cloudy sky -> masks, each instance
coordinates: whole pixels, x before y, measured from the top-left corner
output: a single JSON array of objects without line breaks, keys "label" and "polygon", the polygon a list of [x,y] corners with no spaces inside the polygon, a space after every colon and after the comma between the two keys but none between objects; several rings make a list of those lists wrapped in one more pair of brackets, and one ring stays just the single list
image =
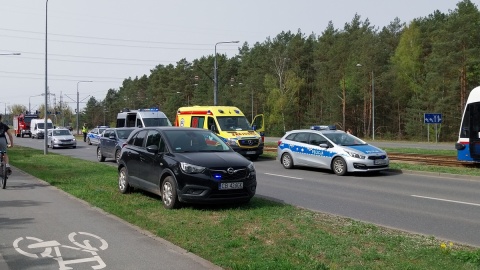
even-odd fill
[{"label": "cloudy sky", "polygon": [[[239,1],[217,0],[179,0],[175,1],[153,0],[49,0],[46,13],[46,0],[0,0],[0,113],[13,104],[21,104],[34,110],[44,102],[45,84],[45,29],[48,24],[48,46],[47,61],[48,86],[51,93],[50,104],[63,102],[76,109],[78,87],[80,107],[92,96],[102,101],[109,89],[118,89],[125,78],[147,75],[159,64],[173,64],[184,58],[188,61],[214,54],[214,47],[217,42],[239,40],[240,44],[217,44],[217,53],[234,56],[239,46],[245,42],[251,45],[265,41],[267,37],[274,37],[282,31],[289,31],[320,35],[330,20],[339,30],[357,14],[378,28],[388,25],[396,17],[407,23],[415,18],[427,16],[437,10],[446,13],[456,8],[457,0],[405,0],[401,1],[381,0],[274,0],[245,0]],[[21,53],[21,55],[1,55],[9,53]],[[474,0],[477,7],[480,0]]]}]

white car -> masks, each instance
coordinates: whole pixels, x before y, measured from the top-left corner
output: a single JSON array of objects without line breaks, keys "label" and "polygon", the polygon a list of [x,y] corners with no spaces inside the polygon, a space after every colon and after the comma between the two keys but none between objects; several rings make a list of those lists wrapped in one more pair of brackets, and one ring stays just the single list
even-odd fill
[{"label": "white car", "polygon": [[49,129],[48,132],[47,143],[48,147],[50,147],[53,149],[57,147],[69,147],[76,148],[77,143],[75,138],[68,129]]},{"label": "white car", "polygon": [[277,156],[284,168],[290,169],[296,166],[301,166],[321,168],[332,170],[336,175],[344,175],[350,172],[371,172],[385,170],[389,169],[389,159],[385,151],[373,146],[354,136],[330,126],[312,126],[311,129],[289,131],[279,140],[277,150]]}]

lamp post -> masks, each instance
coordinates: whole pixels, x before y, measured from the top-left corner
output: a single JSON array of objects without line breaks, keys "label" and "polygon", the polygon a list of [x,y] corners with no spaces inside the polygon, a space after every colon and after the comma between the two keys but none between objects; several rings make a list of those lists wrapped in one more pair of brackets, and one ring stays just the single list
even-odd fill
[{"label": "lamp post", "polygon": [[[375,140],[375,94],[374,77],[374,73],[372,69],[370,76],[371,74],[371,82],[372,100],[372,140]],[[355,65],[358,67],[362,67],[362,65],[360,64]]]},{"label": "lamp post", "polygon": [[77,104],[76,121],[76,126],[77,134],[79,134],[79,84],[83,82],[93,82],[91,81],[78,81],[77,84]]},{"label": "lamp post", "polygon": [[217,104],[217,100],[218,84],[217,59],[217,57],[216,48],[218,44],[233,43],[239,43],[239,41],[225,41],[221,42],[217,42],[215,45],[214,65],[214,106],[218,105]]},{"label": "lamp post", "polygon": [[48,30],[48,0],[46,0],[45,25],[45,91],[44,95],[45,93],[44,124],[44,155],[48,154],[47,135],[47,130],[48,132],[47,125],[48,121],[47,120],[48,98],[48,90],[47,61],[47,51],[48,53],[47,46],[47,40],[48,34],[47,36]]}]

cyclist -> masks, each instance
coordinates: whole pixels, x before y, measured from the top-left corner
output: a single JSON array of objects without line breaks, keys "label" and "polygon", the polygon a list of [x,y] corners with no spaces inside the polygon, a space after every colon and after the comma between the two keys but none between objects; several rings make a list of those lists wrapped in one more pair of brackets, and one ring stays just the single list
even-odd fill
[{"label": "cyclist", "polygon": [[4,157],[5,159],[7,171],[8,174],[11,174],[11,170],[7,153],[7,135],[8,135],[10,143],[10,147],[13,147],[13,138],[12,133],[8,132],[9,128],[9,126],[3,123],[2,120],[2,116],[0,113],[0,151],[4,151],[5,153]]}]

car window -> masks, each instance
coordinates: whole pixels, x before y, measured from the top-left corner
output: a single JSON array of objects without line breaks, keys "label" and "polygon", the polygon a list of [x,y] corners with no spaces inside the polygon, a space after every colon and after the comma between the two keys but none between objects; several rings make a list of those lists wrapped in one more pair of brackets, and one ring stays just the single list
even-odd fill
[{"label": "car window", "polygon": [[311,135],[310,133],[309,144],[313,145],[318,146],[321,144],[328,144],[328,140],[320,134],[312,133]]},{"label": "car window", "polygon": [[142,147],[145,140],[145,139],[147,132],[146,130],[143,130],[136,134],[136,136],[134,138],[133,145],[140,147]]},{"label": "car window", "polygon": [[309,133],[300,132],[302,133],[297,133],[295,137],[294,136],[294,141],[295,141],[303,143],[308,143],[308,141]]},{"label": "car window", "polygon": [[132,133],[133,129],[128,129],[130,130],[117,130],[118,138],[121,139],[127,139],[130,134]]},{"label": "car window", "polygon": [[159,132],[155,130],[152,130],[148,132],[148,134],[146,142],[146,147],[153,145],[159,146],[161,136]]}]

